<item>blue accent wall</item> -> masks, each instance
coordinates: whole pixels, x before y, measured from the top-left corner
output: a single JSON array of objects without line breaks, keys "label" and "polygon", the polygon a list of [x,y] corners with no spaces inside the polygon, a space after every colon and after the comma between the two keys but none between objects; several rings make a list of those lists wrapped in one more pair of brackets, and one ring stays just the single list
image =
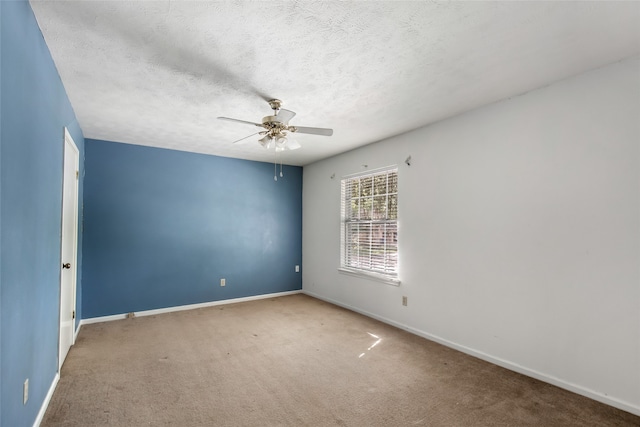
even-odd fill
[{"label": "blue accent wall", "polygon": [[[273,164],[86,139],[86,155],[83,286],[83,317],[87,318],[302,289],[301,274],[295,272],[295,265],[302,265],[302,167],[284,166],[284,177],[275,182]],[[226,278],[226,287],[220,287],[220,278]]]},{"label": "blue accent wall", "polygon": [[[58,333],[60,288],[62,183],[63,155],[63,128],[67,126],[81,153],[81,168],[84,145],[83,136],[62,83],[29,4],[25,1],[3,2],[0,7],[0,254],[0,425],[13,427],[32,426],[56,374],[58,362]],[[25,406],[22,401],[23,382],[29,377],[29,400]],[[78,277],[78,290],[83,286]]]}]

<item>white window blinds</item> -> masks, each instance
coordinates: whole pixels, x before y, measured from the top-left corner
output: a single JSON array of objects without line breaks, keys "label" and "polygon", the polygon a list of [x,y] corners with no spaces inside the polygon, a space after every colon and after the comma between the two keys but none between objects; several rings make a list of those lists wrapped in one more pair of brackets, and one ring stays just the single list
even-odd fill
[{"label": "white window blinds", "polygon": [[361,271],[367,273],[378,273],[393,279],[397,277],[398,269],[398,226],[397,222],[398,188],[397,168],[386,170],[359,176],[346,178],[341,181],[341,216],[342,220],[341,245],[341,267]]}]

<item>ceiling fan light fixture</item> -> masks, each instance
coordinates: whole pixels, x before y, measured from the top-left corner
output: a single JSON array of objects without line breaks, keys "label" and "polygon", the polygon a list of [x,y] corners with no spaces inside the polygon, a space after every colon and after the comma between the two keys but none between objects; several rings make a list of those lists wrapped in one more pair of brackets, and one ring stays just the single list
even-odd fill
[{"label": "ceiling fan light fixture", "polygon": [[271,148],[273,140],[273,139],[270,134],[269,136],[268,134],[262,138],[258,140],[258,141],[263,148],[267,149]]},{"label": "ceiling fan light fixture", "polygon": [[286,146],[287,142],[287,137],[284,135],[278,135],[275,139],[276,147],[280,148],[284,148]]}]

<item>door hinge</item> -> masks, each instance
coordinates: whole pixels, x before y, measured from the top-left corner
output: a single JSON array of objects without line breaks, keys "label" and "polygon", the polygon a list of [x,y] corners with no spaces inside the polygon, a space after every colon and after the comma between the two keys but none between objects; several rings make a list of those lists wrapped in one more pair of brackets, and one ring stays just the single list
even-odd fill
[{"label": "door hinge", "polygon": [[79,172],[77,169],[76,174],[76,179],[80,178],[79,177]]},{"label": "door hinge", "polygon": [[72,319],[75,319],[76,317],[76,313],[74,309],[72,312]]}]

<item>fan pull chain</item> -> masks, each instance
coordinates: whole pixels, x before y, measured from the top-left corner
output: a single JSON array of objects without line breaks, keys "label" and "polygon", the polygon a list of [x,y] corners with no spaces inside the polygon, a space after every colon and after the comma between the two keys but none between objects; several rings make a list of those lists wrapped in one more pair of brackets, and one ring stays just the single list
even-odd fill
[{"label": "fan pull chain", "polygon": [[282,158],[279,154],[278,151],[275,151],[274,168],[274,181],[278,181],[277,165],[280,164],[280,171],[279,175],[282,179],[283,175],[283,169]]}]

